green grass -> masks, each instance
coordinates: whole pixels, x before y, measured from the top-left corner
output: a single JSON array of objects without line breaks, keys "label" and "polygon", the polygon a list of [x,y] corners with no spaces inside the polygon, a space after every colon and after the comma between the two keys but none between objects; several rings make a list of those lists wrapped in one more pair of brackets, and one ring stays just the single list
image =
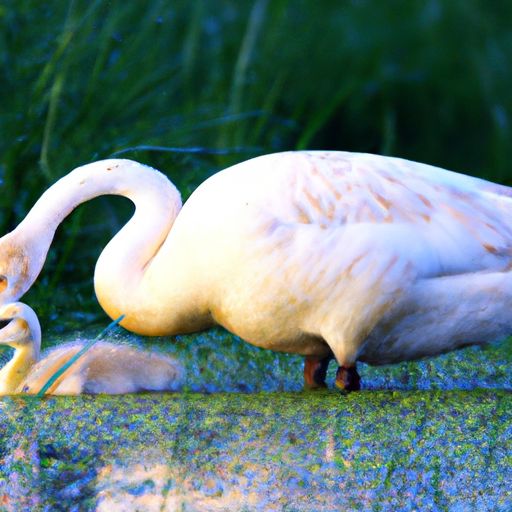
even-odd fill
[{"label": "green grass", "polygon": [[[33,510],[61,510],[64,502],[68,510],[112,510],[115,502],[129,510],[292,510],[296,511],[371,510],[454,510],[509,511],[512,503],[511,453],[505,446],[510,437],[512,395],[501,390],[469,392],[361,392],[342,397],[336,392],[259,394],[192,394],[107,397],[50,398],[37,402],[19,397],[0,401],[0,417],[5,427],[0,437],[0,497],[4,505]],[[497,420],[489,425],[491,416]]]},{"label": "green grass", "polygon": [[[136,2],[7,0],[0,5],[0,96],[5,99],[0,116],[0,174],[2,181],[0,200],[0,232],[13,228],[47,186],[79,164],[115,155],[137,159],[165,171],[187,197],[200,182],[218,169],[261,153],[306,147],[378,152],[402,156],[510,183],[508,150],[512,99],[512,37],[508,22],[512,15],[510,5],[468,0],[320,2],[282,0],[173,2],[160,0],[142,4]],[[74,291],[62,300],[64,308],[96,314],[89,277],[100,249],[126,219],[131,209],[122,201],[104,197],[84,207],[60,228],[39,287],[29,298],[45,318],[57,314],[62,282],[72,283]]]},{"label": "green grass", "polygon": [[[187,510],[255,510],[259,509],[296,510],[456,510],[509,511],[512,505],[512,479],[510,445],[512,415],[511,339],[485,348],[469,348],[428,360],[384,367],[359,366],[364,390],[345,396],[336,391],[302,392],[302,357],[276,353],[251,346],[218,328],[205,333],[183,336],[144,339],[123,331],[107,337],[118,343],[130,343],[174,355],[186,369],[185,390],[180,393],[66,398],[2,397],[0,407],[0,503],[35,510],[38,502],[42,509],[60,510],[58,503],[81,510],[95,510],[99,503],[112,510],[112,500],[121,500],[124,508],[135,509],[151,498],[160,506],[178,501]],[[45,335],[45,348],[75,339],[89,340],[97,331],[92,329],[85,332]],[[331,385],[335,375],[331,372],[328,379]]]}]

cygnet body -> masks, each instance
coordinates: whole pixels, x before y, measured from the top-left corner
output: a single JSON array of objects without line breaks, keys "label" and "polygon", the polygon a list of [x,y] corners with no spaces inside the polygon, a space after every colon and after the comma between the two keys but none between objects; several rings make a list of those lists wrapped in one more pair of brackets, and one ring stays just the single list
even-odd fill
[{"label": "cygnet body", "polygon": [[[175,391],[180,388],[183,376],[183,369],[177,361],[166,355],[139,350],[127,345],[120,345],[99,341],[87,351],[60,376],[47,391],[47,394],[60,395],[78,395],[83,393],[100,394],[119,394],[146,391]],[[57,371],[83,348],[84,342],[68,343],[52,350],[44,358],[40,360],[41,331],[37,315],[29,306],[20,302],[0,306],[0,320],[5,326],[0,329],[0,344],[10,346],[16,350],[13,357],[0,371],[0,395],[24,393],[37,394],[40,390]]]}]

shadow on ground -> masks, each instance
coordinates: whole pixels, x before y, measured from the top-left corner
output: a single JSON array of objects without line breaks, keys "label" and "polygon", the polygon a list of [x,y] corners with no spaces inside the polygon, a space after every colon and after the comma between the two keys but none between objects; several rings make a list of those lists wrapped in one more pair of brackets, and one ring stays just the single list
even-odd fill
[{"label": "shadow on ground", "polygon": [[[261,510],[320,511],[345,510],[512,510],[512,381],[510,376],[511,340],[487,347],[467,349],[431,360],[380,368],[360,367],[365,389],[361,392],[343,396],[334,391],[301,392],[301,358],[256,349],[217,329],[200,335],[144,341],[144,345],[176,355],[185,364],[188,376],[184,393],[43,399],[6,397],[0,401],[0,463],[0,510],[163,510],[208,511]],[[116,336],[118,342],[141,343],[141,339],[124,333]],[[53,337],[54,344],[70,337]]]}]

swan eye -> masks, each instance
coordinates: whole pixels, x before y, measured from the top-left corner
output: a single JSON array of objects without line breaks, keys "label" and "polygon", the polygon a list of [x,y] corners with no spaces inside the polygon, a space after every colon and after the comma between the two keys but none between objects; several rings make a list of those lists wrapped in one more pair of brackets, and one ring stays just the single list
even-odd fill
[{"label": "swan eye", "polygon": [[7,288],[8,284],[8,280],[6,276],[4,275],[0,275],[0,292],[2,292]]},{"label": "swan eye", "polygon": [[11,319],[6,319],[4,320],[0,320],[0,329],[2,329],[8,325],[10,323]]},{"label": "swan eye", "polygon": [[22,390],[22,392],[28,392],[30,388],[29,387],[28,385],[25,385]]}]

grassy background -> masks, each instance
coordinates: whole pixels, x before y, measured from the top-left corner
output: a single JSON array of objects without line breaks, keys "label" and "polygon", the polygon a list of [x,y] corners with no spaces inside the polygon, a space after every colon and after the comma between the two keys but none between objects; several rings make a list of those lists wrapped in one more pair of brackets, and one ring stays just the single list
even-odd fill
[{"label": "grassy background", "polygon": [[[74,0],[67,1],[5,0],[0,4],[0,95],[3,99],[0,120],[0,175],[2,182],[0,201],[0,233],[16,226],[44,189],[77,165],[119,154],[160,168],[176,183],[186,198],[204,178],[223,167],[262,153],[307,147],[376,152],[407,157],[511,184],[507,144],[511,140],[512,82],[512,4],[465,0],[326,1],[314,3],[306,0],[204,1],[162,1],[142,2]],[[122,199],[100,198],[80,208],[60,229],[41,279],[27,298],[44,318],[54,318],[60,310],[86,311],[98,318],[100,314],[92,295],[91,272],[102,246],[126,220],[131,208]],[[62,294],[64,280],[74,293]]]}]

